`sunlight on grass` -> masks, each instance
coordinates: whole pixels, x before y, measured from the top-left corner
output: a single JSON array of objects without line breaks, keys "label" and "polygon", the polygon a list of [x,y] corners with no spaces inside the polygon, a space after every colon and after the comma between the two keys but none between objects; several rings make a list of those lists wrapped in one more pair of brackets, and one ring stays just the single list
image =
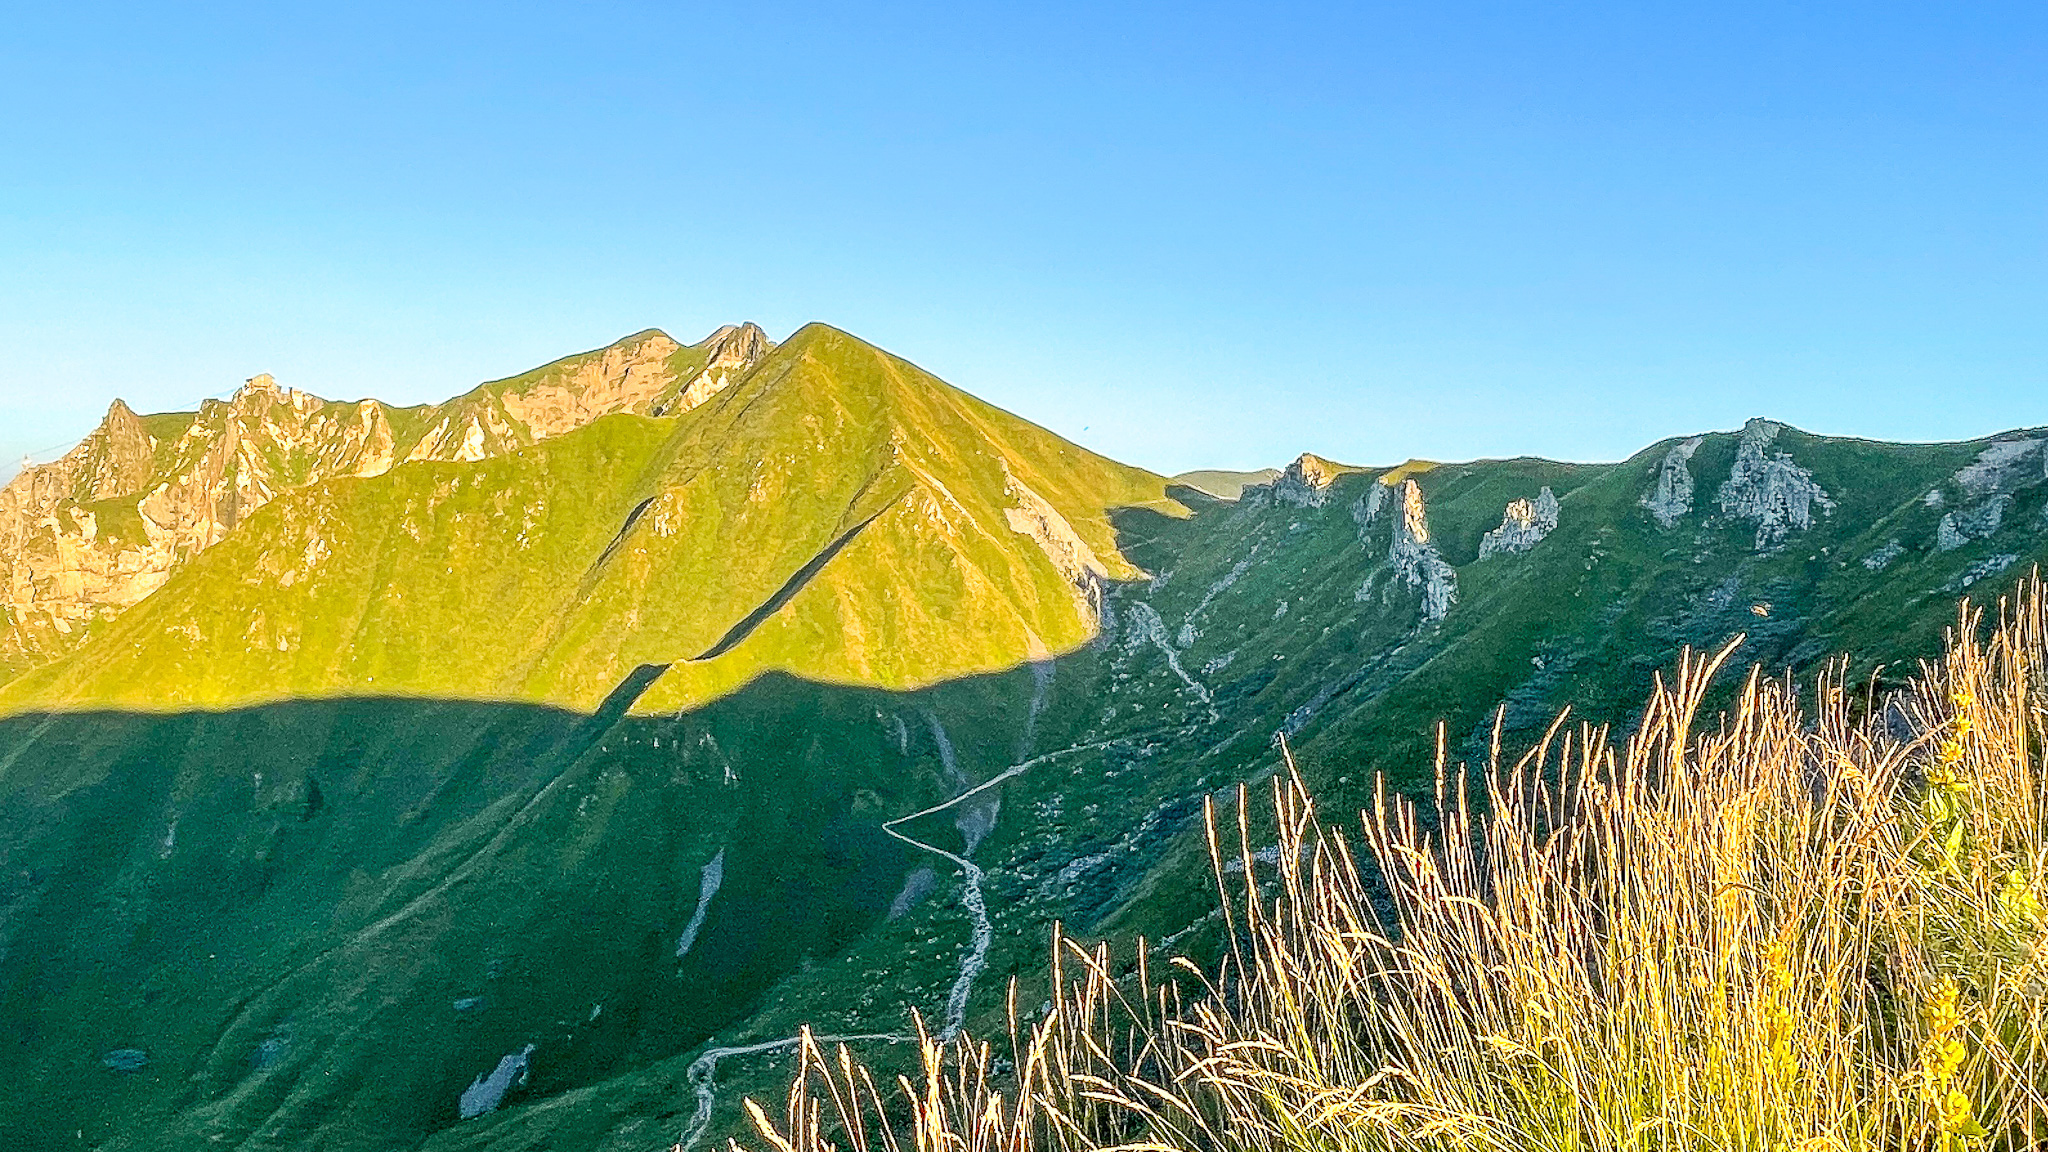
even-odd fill
[{"label": "sunlight on grass", "polygon": [[1012,1001],[1006,1051],[968,1037],[922,1044],[922,1076],[883,1084],[844,1047],[830,1054],[808,1038],[781,1118],[747,1103],[760,1138],[781,1152],[1084,1149],[1699,1149],[1812,1150],[2032,1148],[2048,1137],[2048,814],[2044,802],[2044,591],[2037,578],[1989,626],[1967,606],[1942,658],[1890,702],[1824,674],[1806,705],[1793,686],[1750,677],[1726,716],[1700,718],[1702,694],[1728,654],[1686,655],[1625,743],[1561,717],[1542,743],[1514,764],[1495,759],[1475,786],[1440,761],[1435,802],[1421,805],[1384,790],[1354,836],[1325,824],[1291,771],[1271,787],[1280,851],[1256,852],[1242,794],[1228,828],[1208,811],[1212,858],[1228,934],[1224,959],[1208,971],[1179,958],[1159,970],[1141,942],[1131,964],[1056,937],[1051,1010],[1033,1020]]}]

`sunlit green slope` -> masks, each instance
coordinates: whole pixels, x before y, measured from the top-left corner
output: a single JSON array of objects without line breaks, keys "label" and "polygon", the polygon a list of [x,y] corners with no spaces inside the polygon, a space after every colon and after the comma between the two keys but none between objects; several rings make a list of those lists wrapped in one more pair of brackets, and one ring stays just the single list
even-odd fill
[{"label": "sunlit green slope", "polygon": [[901,687],[1014,664],[1077,646],[1090,634],[1102,585],[1135,572],[1115,549],[1108,510],[1143,503],[1174,511],[1159,479],[1084,451],[836,330],[813,324],[780,346],[741,380],[679,419],[616,415],[535,445],[476,461],[407,463],[377,477],[330,480],[280,496],[77,653],[0,689],[5,706],[209,707],[341,693],[521,700],[590,708],[638,664],[676,664],[648,696],[648,708],[705,700],[771,668],[825,680]]},{"label": "sunlit green slope", "polygon": [[[1496,720],[1512,749],[1562,709],[1626,730],[1647,681],[1682,648],[1746,636],[1721,689],[1752,667],[1797,674],[1846,649],[1869,671],[1932,651],[1959,595],[1993,595],[2048,554],[2048,435],[2029,431],[1966,444],[1896,445],[1817,437],[1770,423],[1665,442],[1619,464],[1575,465],[1528,459],[1357,468],[1306,456],[1276,477],[1230,476],[1228,502],[1089,454],[835,330],[813,325],[776,347],[756,339],[679,415],[660,415],[715,359],[663,369],[665,394],[613,372],[638,407],[475,459],[403,463],[375,477],[321,479],[274,498],[73,654],[0,689],[0,1146],[482,1151],[711,1149],[741,1129],[741,1096],[778,1090],[794,1030],[899,1036],[913,1007],[935,1028],[996,1025],[1013,974],[1028,1014],[1046,931],[1144,935],[1196,953],[1219,943],[1199,814],[1276,769],[1284,737],[1332,813],[1368,800],[1376,772],[1410,791],[1429,787],[1439,734],[1452,761],[1483,756]],[[582,371],[572,358],[516,385],[530,399]],[[472,1093],[508,1067],[487,1108]],[[871,1039],[885,1064],[911,1050]],[[490,385],[455,404],[497,404]]]}]

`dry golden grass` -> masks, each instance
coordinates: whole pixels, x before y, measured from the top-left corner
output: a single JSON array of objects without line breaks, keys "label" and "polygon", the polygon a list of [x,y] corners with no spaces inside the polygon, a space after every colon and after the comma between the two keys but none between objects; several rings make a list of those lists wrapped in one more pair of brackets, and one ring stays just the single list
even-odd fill
[{"label": "dry golden grass", "polygon": [[1291,772],[1272,786],[1280,841],[1277,867],[1257,861],[1241,795],[1234,829],[1209,834],[1230,951],[1212,972],[1177,959],[1167,980],[1145,966],[1113,977],[1108,953],[1054,940],[1052,1012],[1027,1027],[1013,1009],[1006,1054],[967,1037],[923,1044],[923,1075],[882,1085],[844,1048],[828,1055],[808,1039],[781,1118],[748,1103],[761,1139],[782,1152],[1077,1152],[1082,1149],[1375,1150],[1400,1146],[1492,1150],[1720,1149],[1811,1150],[2035,1148],[2048,1141],[2048,796],[2043,784],[2045,593],[2033,581],[1989,629],[1967,607],[1944,655],[1894,704],[1860,709],[1837,673],[1820,678],[1809,709],[1790,687],[1752,677],[1717,724],[1697,723],[1703,692],[1725,656],[1686,656],[1624,745],[1561,718],[1538,749],[1485,772],[1481,804],[1440,767],[1437,801],[1425,808],[1383,790],[1354,841],[1323,825]]}]

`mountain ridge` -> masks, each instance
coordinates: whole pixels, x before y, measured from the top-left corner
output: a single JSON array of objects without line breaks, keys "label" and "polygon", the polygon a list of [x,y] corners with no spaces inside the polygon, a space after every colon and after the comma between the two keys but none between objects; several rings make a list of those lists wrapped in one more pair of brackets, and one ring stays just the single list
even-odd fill
[{"label": "mountain ridge", "polygon": [[0,633],[0,676],[32,666],[75,646],[87,631],[149,595],[189,558],[218,542],[244,516],[288,489],[330,477],[378,475],[402,462],[425,459],[472,461],[562,434],[611,412],[659,408],[674,416],[710,398],[774,345],[750,322],[721,328],[696,345],[679,345],[658,329],[646,329],[601,348],[565,357],[516,376],[487,382],[439,404],[399,407],[377,400],[329,401],[280,385],[266,373],[249,378],[227,401],[208,399],[197,410],[140,416],[116,399],[98,427],[60,460],[24,469],[0,489],[0,589],[5,591],[5,631]]},{"label": "mountain ridge", "polygon": [[[1233,822],[1236,788],[1283,770],[1280,745],[1331,811],[1432,788],[1439,746],[1452,765],[1536,741],[1559,711],[1627,732],[1650,681],[1682,651],[1738,643],[1714,700],[1752,670],[1800,677],[1843,651],[1877,694],[1952,621],[1958,596],[1987,596],[2048,555],[2048,433],[2023,430],[1956,444],[1904,445],[1817,436],[1771,421],[1661,441],[1618,463],[1574,464],[1533,458],[1352,467],[1310,454],[1224,500],[1093,454],[828,325],[806,325],[678,417],[623,410],[480,459],[424,459],[277,489],[144,597],[61,655],[0,685],[0,988],[0,1139],[17,1145],[184,1148],[647,1152],[743,1132],[740,1097],[779,1092],[798,1026],[837,1036],[901,1036],[911,1006],[940,1028],[1000,1029],[1010,976],[1031,1006],[1045,934],[1158,941],[1201,958],[1225,946],[1201,824],[1206,803]],[[153,417],[129,415],[67,482],[90,497],[90,471],[129,476]],[[616,366],[619,393],[650,406],[704,378],[715,335],[658,389]],[[614,364],[671,362],[646,332]],[[1256,860],[1273,844],[1256,811],[1245,825]],[[419,443],[441,416],[404,426]]]},{"label": "mountain ridge", "polygon": [[[1117,503],[1168,502],[1160,479],[1073,447],[833,328],[809,324],[678,418],[615,413],[535,443],[471,459],[405,461],[386,469],[310,482],[264,501],[243,532],[225,533],[93,642],[0,688],[6,708],[68,699],[220,705],[294,695],[371,690],[594,705],[631,666],[678,665],[649,703],[667,708],[732,688],[762,667],[752,656],[701,661],[716,639],[858,521],[873,525],[852,547],[850,576],[827,570],[751,643],[768,665],[894,687],[1035,658],[1085,642],[1100,581],[1137,574],[1118,554],[1105,515]],[[510,603],[525,626],[508,635],[468,610],[478,602]],[[427,659],[439,636],[477,636],[473,659]],[[440,569],[492,581],[498,588],[419,593],[448,584]],[[653,592],[664,582],[700,590],[685,610]],[[914,643],[859,638],[875,629],[922,638]],[[358,623],[336,632],[337,613]]]}]

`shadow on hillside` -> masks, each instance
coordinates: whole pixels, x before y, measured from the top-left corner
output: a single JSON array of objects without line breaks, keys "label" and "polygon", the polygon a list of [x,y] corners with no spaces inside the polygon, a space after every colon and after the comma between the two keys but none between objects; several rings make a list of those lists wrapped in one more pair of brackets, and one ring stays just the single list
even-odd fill
[{"label": "shadow on hillside", "polygon": [[[539,1045],[528,1098],[574,1088],[686,1050],[753,1011],[777,979],[836,951],[883,918],[925,856],[880,831],[881,820],[931,804],[959,787],[952,757],[973,765],[1006,762],[1020,744],[1041,679],[1025,668],[904,693],[816,684],[778,673],[683,716],[634,716],[629,707],[661,670],[640,668],[591,715],[528,704],[382,698],[300,700],[206,713],[39,712],[0,719],[0,1070],[0,1145],[36,1147],[50,1130],[131,1137],[203,1113],[210,1131],[244,1135],[287,1114],[313,1127],[350,1115],[381,1142],[410,1143],[455,1121],[457,1095],[504,1054]],[[102,1061],[126,1048],[148,1054],[140,1072],[113,1071]],[[958,834],[941,820],[926,834],[941,845]]]}]

